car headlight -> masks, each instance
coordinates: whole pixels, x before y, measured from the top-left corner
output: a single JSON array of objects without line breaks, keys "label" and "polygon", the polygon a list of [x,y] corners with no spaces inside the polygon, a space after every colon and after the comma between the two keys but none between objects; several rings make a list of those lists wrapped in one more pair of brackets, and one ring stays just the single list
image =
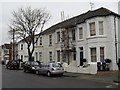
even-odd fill
[{"label": "car headlight", "polygon": [[32,67],[32,69],[35,69],[35,67]]}]

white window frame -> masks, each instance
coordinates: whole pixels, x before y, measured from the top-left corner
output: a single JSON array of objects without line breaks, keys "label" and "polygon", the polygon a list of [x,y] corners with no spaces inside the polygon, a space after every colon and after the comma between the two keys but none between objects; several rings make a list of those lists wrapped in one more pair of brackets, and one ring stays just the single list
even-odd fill
[{"label": "white window frame", "polygon": [[20,46],[20,50],[24,50],[24,45],[22,43]]},{"label": "white window frame", "polygon": [[[90,50],[90,54],[91,62],[97,62],[97,48],[95,47],[91,47]],[[96,49],[96,54],[92,55],[91,50],[92,49]],[[96,58],[96,60],[94,61],[92,61],[92,56],[95,56]]]},{"label": "white window frame", "polygon": [[[83,27],[79,27],[79,39],[83,39]],[[82,34],[80,34],[80,28],[82,30]],[[80,35],[82,35],[82,38],[80,38]]]},{"label": "white window frame", "polygon": [[39,45],[42,45],[42,37],[38,38],[40,39],[39,42],[40,40]]},{"label": "white window frame", "polygon": [[[105,52],[105,47],[100,47],[100,61],[103,61],[105,59]],[[101,54],[101,48],[103,48],[103,54]],[[103,56],[104,58],[103,60],[101,60],[101,56]]]},{"label": "white window frame", "polygon": [[49,54],[49,60],[52,61],[52,51],[50,51]]},{"label": "white window frame", "polygon": [[35,52],[36,61],[38,61],[38,52]]},{"label": "white window frame", "polygon": [[42,61],[42,52],[39,52],[39,61]]},{"label": "white window frame", "polygon": [[[102,21],[98,21],[99,27],[99,35],[104,35],[104,22]],[[102,28],[100,24],[100,23],[102,23]]]},{"label": "white window frame", "polygon": [[[5,54],[10,54],[9,53],[9,49],[5,49]],[[6,52],[7,50],[7,53]]]},{"label": "white window frame", "polygon": [[[57,43],[61,42],[60,41],[60,31],[58,31],[57,33],[56,31],[57,37]],[[59,32],[59,37],[58,35]]]},{"label": "white window frame", "polygon": [[51,47],[52,43],[52,35],[49,35],[49,44]]},{"label": "white window frame", "polygon": [[[90,34],[89,34],[92,38],[92,36],[96,36],[97,32],[96,31],[96,22],[90,22],[89,25],[89,30]],[[91,32],[91,24],[94,24],[95,28],[94,26],[95,35],[92,35]],[[92,31],[93,31],[93,30],[92,29]]]}]

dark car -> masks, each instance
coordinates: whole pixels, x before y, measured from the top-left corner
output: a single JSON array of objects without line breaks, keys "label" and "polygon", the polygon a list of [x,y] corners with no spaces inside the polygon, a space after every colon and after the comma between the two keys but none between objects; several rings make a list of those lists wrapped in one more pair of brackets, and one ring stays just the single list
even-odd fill
[{"label": "dark car", "polygon": [[28,72],[26,71],[31,72],[35,72],[36,71],[36,67],[37,69],[40,65],[38,62],[34,61],[29,61],[25,62],[25,64],[23,66],[23,68],[24,72]]},{"label": "dark car", "polygon": [[2,59],[1,64],[4,65],[5,65],[5,63]]},{"label": "dark car", "polygon": [[7,62],[6,67],[8,69],[19,69],[19,62],[15,60],[11,60]]}]

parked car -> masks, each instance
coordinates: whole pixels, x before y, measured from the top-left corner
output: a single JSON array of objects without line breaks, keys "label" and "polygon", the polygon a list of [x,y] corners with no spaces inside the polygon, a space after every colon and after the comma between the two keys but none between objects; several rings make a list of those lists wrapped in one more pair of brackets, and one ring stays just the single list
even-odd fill
[{"label": "parked car", "polygon": [[11,60],[7,62],[6,67],[8,69],[19,69],[19,62],[15,60]]},{"label": "parked car", "polygon": [[61,75],[62,76],[64,72],[64,69],[61,64],[57,63],[50,63],[46,64],[41,64],[39,68],[36,68],[36,74],[46,74],[47,76],[56,75]]},{"label": "parked car", "polygon": [[5,65],[5,61],[2,60],[1,63],[3,65]]},{"label": "parked car", "polygon": [[24,63],[23,68],[24,72],[28,71],[29,72],[35,72],[36,71],[36,67],[37,69],[40,65],[38,62],[34,61],[28,61]]}]

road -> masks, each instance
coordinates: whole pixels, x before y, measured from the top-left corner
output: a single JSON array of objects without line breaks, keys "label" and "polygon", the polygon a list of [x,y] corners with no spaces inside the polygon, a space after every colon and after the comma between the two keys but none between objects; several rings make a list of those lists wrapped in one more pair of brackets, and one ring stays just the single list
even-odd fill
[{"label": "road", "polygon": [[21,70],[9,70],[4,68],[6,67],[3,67],[2,72],[2,88],[106,88],[106,87],[110,85],[108,84],[107,84],[99,82],[91,81],[89,80],[79,79],[72,77],[68,77],[64,76],[60,77],[48,77],[44,75],[38,75],[30,73],[25,73]]}]

